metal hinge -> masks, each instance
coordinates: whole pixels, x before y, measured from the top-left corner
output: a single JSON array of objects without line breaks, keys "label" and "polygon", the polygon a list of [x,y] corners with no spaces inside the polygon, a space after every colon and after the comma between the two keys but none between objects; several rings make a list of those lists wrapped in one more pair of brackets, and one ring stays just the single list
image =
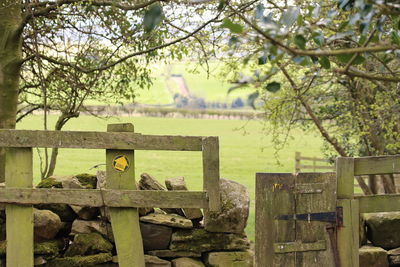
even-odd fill
[{"label": "metal hinge", "polygon": [[335,212],[330,212],[308,213],[300,214],[280,215],[275,217],[276,220],[288,220],[311,221],[319,221],[324,222],[335,223],[340,228],[343,224],[343,208],[341,207],[337,207]]}]

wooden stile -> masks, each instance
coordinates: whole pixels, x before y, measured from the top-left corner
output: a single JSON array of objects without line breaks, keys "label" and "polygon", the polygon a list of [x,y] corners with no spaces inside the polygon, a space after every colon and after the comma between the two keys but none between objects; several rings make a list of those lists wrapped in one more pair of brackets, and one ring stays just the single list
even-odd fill
[{"label": "wooden stile", "polygon": [[[7,267],[28,267],[33,266],[33,214],[33,210],[32,206],[23,206],[16,204],[6,205],[6,226],[7,248],[7,253],[6,257],[7,263]],[[32,148],[7,148],[5,169],[6,173],[6,188],[27,188],[32,187],[33,177]]]},{"label": "wooden stile", "polygon": [[220,208],[220,186],[219,181],[220,177],[219,170],[219,148],[218,137],[207,137],[203,139],[203,158],[204,190],[208,193],[209,207],[210,211],[218,211]]},{"label": "wooden stile", "polygon": [[[138,208],[109,208],[112,226],[120,267],[129,267],[133,266],[141,267],[145,266],[143,242],[140,230]],[[136,189],[134,158],[134,150],[106,150],[106,187],[114,189]],[[134,132],[133,124],[113,124],[108,126],[108,132]],[[113,162],[118,156],[123,156],[127,158],[130,166],[124,171],[119,171],[113,168]]]}]

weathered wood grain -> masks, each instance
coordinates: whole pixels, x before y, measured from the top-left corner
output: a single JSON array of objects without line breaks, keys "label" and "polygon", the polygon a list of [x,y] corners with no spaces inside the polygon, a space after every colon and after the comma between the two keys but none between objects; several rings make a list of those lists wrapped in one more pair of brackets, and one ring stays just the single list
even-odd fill
[{"label": "weathered wood grain", "polygon": [[354,158],[346,157],[338,157],[336,161],[337,188],[337,198],[340,199],[348,199],[353,198],[354,194]]},{"label": "weathered wood grain", "polygon": [[359,201],[359,213],[363,213],[384,212],[391,212],[400,211],[400,194],[395,194],[391,195],[380,195],[362,196],[358,196],[354,197]]},{"label": "weathered wood grain", "polygon": [[44,131],[22,130],[0,130],[0,147],[27,147],[68,148],[91,149],[113,149],[158,150],[193,151],[202,151],[202,137],[186,136],[172,136],[144,135],[127,132],[93,132],[71,131]]},{"label": "weathered wood grain", "polygon": [[[138,208],[110,208],[109,210],[119,263],[119,267],[129,267],[134,266],[141,267],[145,267],[143,242],[140,230]],[[112,150],[108,149],[106,152],[106,187],[113,189],[128,189],[135,190],[136,188],[135,175],[135,167],[134,150]],[[134,132],[133,124],[109,124],[107,130],[110,132]],[[125,156],[129,162],[129,168],[124,171],[119,171],[113,168],[113,163],[117,156]]]},{"label": "weathered wood grain", "polygon": [[285,221],[278,221],[274,218],[279,215],[290,214],[294,214],[295,210],[295,204],[294,196],[291,191],[294,187],[294,180],[292,174],[279,174],[257,173],[256,176],[256,229],[255,233],[256,239],[256,252],[255,254],[257,267],[288,266],[295,266],[295,253],[290,253],[280,254],[274,252],[274,243],[287,243],[295,241],[295,224],[293,220]]},{"label": "weathered wood grain", "polygon": [[[304,221],[298,220],[296,223],[296,237],[299,243],[310,244],[310,249],[306,250],[306,244],[299,247],[300,250],[296,253],[296,267],[317,267],[321,266],[330,267],[334,267],[334,250],[331,245],[330,238],[325,227],[330,223],[315,221]],[[318,189],[318,186],[323,185],[323,190],[311,194],[298,192],[296,195],[296,203],[295,212],[298,214],[317,213],[324,212],[336,212],[336,177],[335,173],[298,173],[295,178],[296,188],[302,187],[305,185],[315,185]],[[311,246],[315,246],[314,250]],[[330,226],[334,226],[332,223]]]},{"label": "weathered wood grain", "polygon": [[18,204],[27,205],[34,205],[42,203],[66,204],[82,206],[102,207],[104,203],[108,207],[141,207],[174,208],[208,208],[208,201],[205,192],[185,191],[163,191],[121,190],[106,189],[101,192],[100,190],[78,189],[42,189],[20,188],[0,188],[0,203]]},{"label": "weathered wood grain", "polygon": [[[7,267],[33,267],[33,261],[34,257],[33,250],[33,244],[34,240],[33,235],[33,210],[32,206],[23,206],[12,204],[6,205],[6,226],[7,248]],[[7,150],[5,167],[6,175],[6,187],[32,187],[33,178],[32,163],[32,148],[13,148]]]},{"label": "weathered wood grain", "polygon": [[220,175],[219,168],[220,170],[219,153],[219,144],[218,137],[207,137],[203,139],[203,155],[202,153],[203,161],[203,169],[204,189],[207,193],[209,200],[209,207],[210,211],[219,211],[220,207],[221,198],[220,197],[220,185],[219,181],[220,179]]},{"label": "weathered wood grain", "polygon": [[393,156],[386,156],[366,157],[354,158],[354,174],[357,175],[381,174],[400,173],[400,155]]},{"label": "weathered wood grain", "polygon": [[343,226],[338,228],[337,235],[337,244],[339,252],[340,266],[343,267],[359,267],[359,221],[358,204],[358,200],[352,199],[337,199],[337,205],[343,208]]}]

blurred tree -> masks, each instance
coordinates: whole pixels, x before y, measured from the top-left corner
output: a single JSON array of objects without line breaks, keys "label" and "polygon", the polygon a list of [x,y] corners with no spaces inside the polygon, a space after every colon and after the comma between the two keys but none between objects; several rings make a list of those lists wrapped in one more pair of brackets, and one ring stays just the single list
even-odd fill
[{"label": "blurred tree", "polygon": [[[188,53],[190,46],[192,58],[197,52],[204,62],[211,54],[212,47],[203,44],[209,38],[214,38],[215,33],[211,29],[219,19],[222,9],[217,9],[218,3],[210,3],[206,0],[168,1],[147,0],[141,1],[107,0],[1,0],[0,4],[0,129],[5,128],[13,129],[19,121],[36,110],[44,110],[44,129],[48,129],[47,115],[50,110],[58,111],[60,115],[54,129],[60,131],[67,121],[78,116],[80,111],[84,109],[84,102],[90,99],[107,102],[120,102],[124,99],[133,100],[136,87],[147,87],[150,83],[151,63],[181,58]],[[45,151],[45,158],[42,170],[42,177],[53,175],[58,151],[54,149],[50,158]],[[0,182],[4,180],[4,150],[0,150]]]},{"label": "blurred tree", "polygon": [[[252,86],[257,89],[249,96],[250,103],[262,103],[278,149],[285,143],[292,128],[298,126],[305,128],[316,127],[326,142],[326,156],[368,156],[400,153],[400,77],[399,73],[400,39],[400,5],[398,1],[358,0],[302,1],[281,1],[267,0],[254,3],[252,12],[238,12],[234,2],[222,2],[235,15],[224,20],[221,26],[230,30],[230,56],[241,56],[242,62],[227,59],[231,78],[238,84],[230,90],[235,90],[243,86]],[[391,193],[395,192],[393,177],[370,177],[369,187],[362,179],[357,179],[366,194],[377,193],[380,180],[386,192]],[[246,73],[236,73],[236,69],[244,69]]]}]

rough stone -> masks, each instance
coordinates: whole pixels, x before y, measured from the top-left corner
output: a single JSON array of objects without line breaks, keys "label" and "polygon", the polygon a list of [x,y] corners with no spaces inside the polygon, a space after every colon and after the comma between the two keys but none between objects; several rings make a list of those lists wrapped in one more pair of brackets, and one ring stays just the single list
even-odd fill
[{"label": "rough stone", "polygon": [[35,241],[49,240],[54,238],[62,227],[62,224],[60,219],[59,216],[51,211],[47,210],[42,210],[34,209],[34,235]]},{"label": "rough stone", "polygon": [[96,189],[97,183],[97,176],[95,175],[85,173],[76,175],[75,176],[74,178],[78,179],[78,180],[83,187],[87,189]]},{"label": "rough stone", "polygon": [[397,266],[398,264],[400,267],[400,248],[398,248],[390,250],[387,252],[390,266],[395,265]]},{"label": "rough stone", "polygon": [[140,221],[149,223],[156,224],[164,225],[176,228],[190,229],[194,227],[193,226],[192,221],[184,217],[174,214],[169,214],[153,213],[148,215],[140,217]]},{"label": "rough stone", "polygon": [[79,234],[75,235],[74,239],[71,245],[70,245],[64,255],[68,257],[74,256],[93,255],[98,253],[107,252],[111,252],[113,248],[113,245],[101,235],[97,233],[92,233],[88,234]]},{"label": "rough stone", "polygon": [[58,255],[59,251],[64,249],[66,245],[65,241],[61,239],[57,240],[52,240],[41,242],[34,243],[34,254],[37,255],[41,255],[54,256]]},{"label": "rough stone", "polygon": [[162,258],[168,258],[187,257],[193,257],[198,258],[202,256],[203,255],[199,252],[187,251],[181,251],[163,250],[154,250],[150,251],[147,251],[147,254],[154,256],[156,256]]},{"label": "rough stone", "polygon": [[38,188],[62,188],[62,182],[53,177],[49,177],[49,178],[44,179],[35,187]]},{"label": "rough stone", "polygon": [[214,232],[236,233],[238,234],[243,233],[246,226],[249,213],[249,209],[250,201],[248,191],[246,187],[236,182],[225,179],[220,179],[221,199],[221,210],[218,212],[213,212],[205,209],[204,222],[204,226],[207,231]]},{"label": "rough stone", "polygon": [[84,187],[76,177],[72,177],[71,179],[68,179],[61,181],[62,185],[62,188],[69,189],[85,189],[85,185]]},{"label": "rough stone", "polygon": [[371,243],[375,246],[381,247],[387,250],[396,248],[400,246],[400,212],[382,212],[378,213],[369,213],[364,215],[367,227],[367,236]]},{"label": "rough stone", "polygon": [[112,261],[112,257],[111,253],[101,253],[96,255],[82,256],[67,257],[61,258],[57,258],[53,260],[48,262],[45,266],[46,267],[74,267],[93,266],[97,264],[100,264]]},{"label": "rough stone", "polygon": [[171,267],[171,262],[170,262],[166,260],[161,259],[155,256],[147,255],[145,255],[145,266],[148,267]]},{"label": "rough stone", "polygon": [[204,262],[210,267],[253,267],[254,265],[254,256],[253,252],[249,251],[237,252],[238,251],[227,252],[214,252],[206,253],[204,256]]},{"label": "rough stone", "polygon": [[93,220],[97,218],[100,214],[100,212],[99,208],[95,207],[82,206],[70,205],[70,206],[75,213],[77,214],[80,219],[87,220]]},{"label": "rough stone", "polygon": [[6,236],[6,226],[5,219],[0,217],[0,240],[5,240]]},{"label": "rough stone", "polygon": [[[188,191],[188,189],[184,179],[184,177],[177,177],[175,178],[165,179],[165,184],[168,190]],[[198,225],[198,224],[203,218],[203,214],[201,210],[202,209],[190,208],[185,208],[187,209],[183,209],[183,211],[185,215],[185,217],[193,221],[194,225]]]},{"label": "rough stone", "polygon": [[61,220],[62,221],[67,222],[71,222],[77,218],[77,216],[76,214],[68,204],[37,204],[39,205],[35,205],[35,208],[42,210],[49,210],[53,212],[59,216]]},{"label": "rough stone", "polygon": [[[153,177],[150,175],[146,173],[142,173],[141,175],[141,179],[139,181],[138,186],[140,190],[159,190],[166,191],[168,190]],[[169,214],[171,213],[181,215],[179,216],[184,216],[182,209],[173,209],[163,208],[162,210]]]},{"label": "rough stone", "polygon": [[171,239],[172,233],[172,229],[169,227],[161,225],[150,224],[144,223],[140,223],[140,228],[143,239],[143,243],[144,249],[145,251],[152,250],[163,250],[168,249]]},{"label": "rough stone", "polygon": [[387,251],[383,249],[378,247],[368,246],[364,246],[359,249],[359,266],[366,267],[385,267],[389,266],[388,259]]},{"label": "rough stone", "polygon": [[359,247],[360,247],[367,244],[366,228],[365,217],[364,219],[364,214],[361,214],[359,217]]},{"label": "rough stone", "polygon": [[205,267],[205,266],[201,261],[194,259],[186,257],[181,257],[183,258],[178,258],[171,261],[172,265],[172,267]]},{"label": "rough stone", "polygon": [[178,230],[172,234],[170,249],[176,251],[187,251],[202,252],[213,251],[234,250],[243,251],[247,250],[250,246],[249,240],[247,238],[244,234],[220,233],[212,233],[208,232],[203,229],[193,229],[191,230]]},{"label": "rough stone", "polygon": [[80,220],[78,219],[73,222],[71,230],[71,235],[81,234],[85,234],[95,232],[100,234],[107,238],[112,242],[114,242],[114,239],[111,224],[98,220],[90,221]]},{"label": "rough stone", "polygon": [[42,256],[35,256],[34,259],[34,266],[41,266],[45,264],[46,262],[47,264],[47,260]]}]

